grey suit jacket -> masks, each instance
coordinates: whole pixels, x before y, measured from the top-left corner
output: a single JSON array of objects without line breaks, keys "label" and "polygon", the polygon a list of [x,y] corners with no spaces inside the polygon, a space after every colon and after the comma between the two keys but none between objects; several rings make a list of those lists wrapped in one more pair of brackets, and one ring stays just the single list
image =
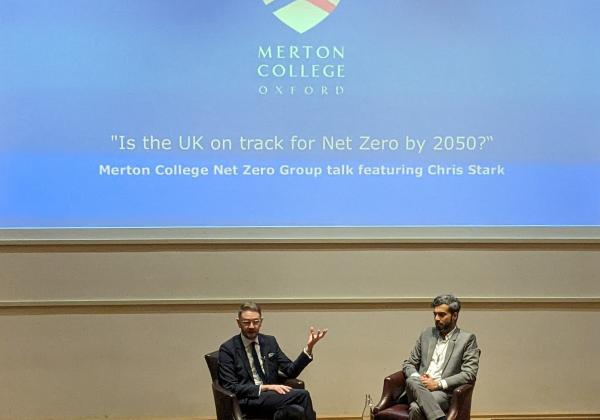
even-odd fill
[{"label": "grey suit jacket", "polygon": [[[442,377],[448,385],[447,392],[461,385],[475,382],[479,366],[480,349],[478,348],[476,338],[474,334],[461,330],[457,328],[448,344],[443,366]],[[424,330],[418,339],[408,359],[404,361],[402,370],[407,378],[414,373],[424,374],[427,370],[432,359],[433,354],[439,335],[437,329],[432,327]]]}]

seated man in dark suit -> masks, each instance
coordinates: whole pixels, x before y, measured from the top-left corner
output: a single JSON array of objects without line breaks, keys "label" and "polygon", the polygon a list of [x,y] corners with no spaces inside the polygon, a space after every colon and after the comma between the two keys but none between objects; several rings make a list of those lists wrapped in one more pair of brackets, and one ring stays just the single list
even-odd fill
[{"label": "seated man in dark suit", "polygon": [[461,385],[475,382],[479,364],[480,351],[474,334],[461,330],[456,326],[461,305],[459,299],[452,295],[442,295],[435,297],[431,305],[433,309],[435,328],[428,328],[423,331],[409,357],[403,364],[403,371],[406,378],[406,394],[410,403],[409,414],[409,420],[420,420],[424,418],[428,420],[446,419],[444,412],[448,409],[453,389]]},{"label": "seated man in dark suit", "polygon": [[242,332],[222,344],[219,350],[218,379],[221,386],[236,394],[243,413],[256,417],[260,416],[271,417],[277,410],[287,406],[299,406],[307,420],[316,420],[316,415],[313,409],[311,397],[306,390],[294,389],[278,383],[278,371],[289,378],[295,378],[312,360],[313,346],[325,336],[327,329],[319,330],[310,329],[307,345],[295,361],[291,361],[279,347],[275,337],[259,334],[262,321],[261,307],[252,301],[241,305],[238,313],[237,324]]}]

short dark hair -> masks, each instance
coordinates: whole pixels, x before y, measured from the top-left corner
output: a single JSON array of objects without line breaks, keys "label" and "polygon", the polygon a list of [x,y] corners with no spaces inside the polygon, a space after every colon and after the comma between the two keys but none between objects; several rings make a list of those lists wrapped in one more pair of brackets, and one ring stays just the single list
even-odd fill
[{"label": "short dark hair", "polygon": [[262,316],[262,313],[260,305],[255,302],[249,301],[244,303],[240,306],[240,307],[238,311],[238,318],[241,316],[242,312],[248,311],[257,312]]},{"label": "short dark hair", "polygon": [[450,313],[456,313],[460,312],[461,307],[461,303],[459,299],[455,296],[451,294],[443,294],[434,298],[431,304],[431,307],[434,308],[438,306],[446,304],[449,307]]}]

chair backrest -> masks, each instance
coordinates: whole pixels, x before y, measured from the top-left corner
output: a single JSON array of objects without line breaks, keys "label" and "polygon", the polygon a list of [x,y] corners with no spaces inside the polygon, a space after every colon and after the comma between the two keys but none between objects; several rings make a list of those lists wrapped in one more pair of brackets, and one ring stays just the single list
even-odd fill
[{"label": "chair backrest", "polygon": [[218,380],[218,350],[205,355],[205,360],[209,369],[212,380],[212,388],[215,405],[217,420],[243,420],[243,416],[240,409],[239,404],[235,395],[219,385]]},{"label": "chair backrest", "polygon": [[210,372],[211,377],[213,381],[216,381],[218,377],[217,375],[218,369],[218,356],[219,352],[218,351],[214,351],[214,352],[209,353],[204,356]]}]

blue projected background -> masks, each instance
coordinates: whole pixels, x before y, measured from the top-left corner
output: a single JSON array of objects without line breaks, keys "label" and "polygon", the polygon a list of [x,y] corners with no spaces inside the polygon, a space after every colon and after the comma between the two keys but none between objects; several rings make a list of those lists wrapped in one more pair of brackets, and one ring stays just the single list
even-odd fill
[{"label": "blue projected background", "polygon": [[[0,229],[76,228],[235,227],[455,227],[600,226],[600,2],[593,0],[511,0],[483,1],[383,0],[276,0],[267,5],[261,0],[127,0],[80,1],[0,0]],[[300,34],[293,25],[311,25],[321,22]]]}]

